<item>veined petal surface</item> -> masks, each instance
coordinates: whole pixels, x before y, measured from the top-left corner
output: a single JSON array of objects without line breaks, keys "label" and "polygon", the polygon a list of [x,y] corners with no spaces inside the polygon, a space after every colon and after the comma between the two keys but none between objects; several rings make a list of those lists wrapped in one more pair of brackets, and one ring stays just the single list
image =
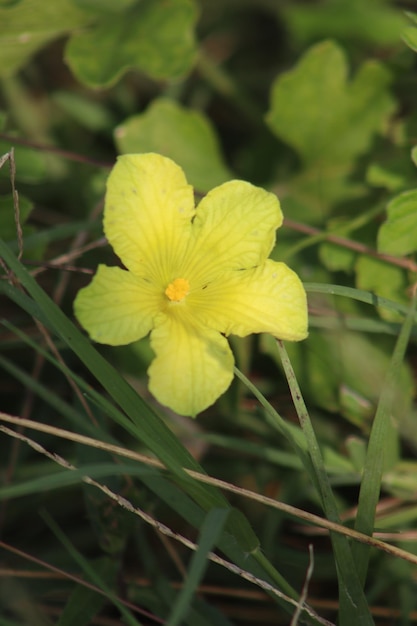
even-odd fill
[{"label": "veined petal surface", "polygon": [[158,154],[151,153],[120,156],[108,179],[104,215],[104,228],[106,236],[113,249],[128,269],[140,276],[146,276],[160,285],[167,284],[176,277],[176,270],[188,247],[191,228],[191,220],[195,213],[193,190],[186,180],[182,169],[171,160]]},{"label": "veined petal surface", "polygon": [[227,389],[232,382],[234,359],[227,341],[219,332],[193,324],[185,324],[184,321],[174,316],[164,316],[151,334],[151,346],[157,355],[149,368],[149,389],[161,404],[168,406],[181,415],[194,416],[215,402]]},{"label": "veined petal surface", "polygon": [[280,339],[298,341],[307,337],[307,304],[305,290],[298,276],[286,264],[268,260],[259,267],[248,270],[228,272],[199,292],[190,294],[188,303],[201,323],[228,335],[233,334],[240,336],[264,332],[269,333]]},{"label": "veined petal surface", "polygon": [[132,273],[117,267],[108,267],[104,265],[100,265],[90,284],[79,291],[74,302],[74,312],[79,322],[87,331],[92,339],[97,342],[112,345],[124,345],[136,341],[149,333],[153,326],[153,322],[160,309],[162,297],[154,287],[142,279],[137,277]]},{"label": "veined petal surface", "polygon": [[189,265],[186,271],[191,274],[195,282],[199,282],[201,278],[209,279],[225,269],[241,269],[257,266],[267,258],[275,242],[275,231],[282,223],[283,217],[277,197],[273,194],[244,181],[233,180],[225,183],[213,189],[199,203],[193,223],[194,248],[187,260]]}]

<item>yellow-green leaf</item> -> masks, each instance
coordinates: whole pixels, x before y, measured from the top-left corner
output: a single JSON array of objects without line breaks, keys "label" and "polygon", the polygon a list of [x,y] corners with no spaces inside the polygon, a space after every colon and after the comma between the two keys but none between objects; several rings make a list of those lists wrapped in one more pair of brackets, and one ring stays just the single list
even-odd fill
[{"label": "yellow-green leaf", "polygon": [[226,165],[222,156],[218,139],[210,122],[202,113],[188,109],[170,100],[161,98],[154,101],[146,112],[129,118],[115,130],[115,141],[120,152],[124,153],[147,152],[157,152],[174,160],[184,169],[187,179],[198,191],[205,192],[218,185],[232,178],[232,174]]},{"label": "yellow-green leaf", "polygon": [[[407,296],[407,290],[410,286],[407,280],[407,276],[405,270],[394,265],[391,265],[379,259],[362,255],[359,259],[356,265],[356,286],[360,289],[370,291],[388,299],[405,304],[409,304],[409,300]],[[395,312],[379,307],[380,316],[389,321],[397,321],[402,320],[402,316]]]},{"label": "yellow-green leaf", "polygon": [[389,73],[380,63],[372,60],[364,63],[352,81],[348,82],[348,66],[343,50],[330,40],[310,48],[294,69],[278,77],[272,88],[271,107],[267,116],[267,120],[273,132],[293,147],[300,155],[305,165],[321,164],[324,183],[335,165],[351,164],[361,154],[367,150],[375,134],[383,130],[389,116],[394,108],[394,103],[388,91]]},{"label": "yellow-green leaf", "polygon": [[381,226],[378,233],[378,250],[383,253],[402,256],[408,254],[417,250],[417,190],[411,190],[402,193],[394,198],[388,205],[387,210],[387,219]]},{"label": "yellow-green leaf", "polygon": [[408,12],[407,15],[410,19],[410,20],[414,22],[414,26],[409,26],[405,28],[402,34],[402,38],[407,45],[413,50],[417,53],[417,27],[416,29],[417,21],[417,14],[415,13]]}]

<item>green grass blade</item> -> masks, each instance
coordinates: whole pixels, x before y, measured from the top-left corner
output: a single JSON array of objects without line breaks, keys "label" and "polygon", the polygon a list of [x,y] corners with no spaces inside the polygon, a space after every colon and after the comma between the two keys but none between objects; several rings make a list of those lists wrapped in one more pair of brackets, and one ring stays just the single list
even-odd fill
[{"label": "green grass blade", "polygon": [[345,297],[378,307],[384,308],[390,311],[408,315],[409,307],[377,295],[372,292],[361,290],[354,288],[331,284],[313,283],[304,283],[304,286],[307,292],[341,296]]},{"label": "green grass blade", "polygon": [[67,550],[69,554],[84,572],[87,578],[104,592],[109,600],[118,608],[126,623],[130,626],[141,626],[140,622],[138,622],[129,610],[119,601],[117,597],[103,579],[97,570],[91,565],[89,561],[82,556],[71,543],[52,518],[44,511],[42,516],[57,538]]},{"label": "green grass blade", "polygon": [[[372,535],[374,528],[376,507],[379,499],[382,476],[388,460],[389,466],[395,462],[396,458],[388,459],[390,452],[398,442],[398,430],[391,420],[394,398],[398,376],[405,354],[414,322],[417,298],[415,294],[413,301],[403,325],[395,347],[387,373],[383,390],[379,399],[369,439],[360,490],[357,514],[355,524],[355,529],[365,534]],[[370,548],[364,544],[354,544],[353,551],[360,579],[364,585],[368,567]]]},{"label": "green grass blade", "polygon": [[[85,220],[87,221],[78,221],[70,222],[56,226],[31,234],[25,235],[25,250],[38,246],[46,246],[54,242],[69,238],[81,232],[89,232],[95,234],[102,232],[102,227],[101,223]],[[19,251],[19,245],[17,241],[10,241],[12,242],[7,242],[12,251],[16,253]],[[43,263],[39,262],[39,266]]]},{"label": "green grass blade", "polygon": [[0,368],[1,368],[10,374],[25,387],[30,390],[45,401],[45,403],[49,404],[56,412],[70,421],[79,423],[79,411],[65,402],[56,394],[37,380],[32,376],[8,359],[0,355]]},{"label": "green grass blade", "polygon": [[[183,466],[205,474],[203,469],[170,431],[160,418],[91,344],[88,340],[55,304],[27,271],[4,242],[0,238],[0,255],[35,302],[25,296],[16,288],[0,280],[0,292],[6,293],[26,310],[42,321],[60,337],[85,365],[129,418],[122,423],[126,429],[152,451],[172,472],[177,483],[207,512],[212,508],[231,508],[228,502],[221,492],[210,486],[201,484],[190,477],[182,470]],[[229,517],[227,530],[238,543],[235,550],[230,543],[227,551],[228,557],[242,564],[248,554],[256,552],[259,548],[259,542],[245,516],[238,509],[233,509],[233,514]],[[263,576],[272,583],[282,580],[282,576],[269,564],[268,572],[253,561],[251,567],[255,576]],[[276,574],[270,579],[271,572]]]},{"label": "green grass blade", "polygon": [[[336,502],[329,482],[320,448],[305,404],[289,358],[282,342],[278,341],[277,344],[293,400],[305,438],[308,450],[308,460],[305,464],[306,469],[319,494],[326,517],[333,522],[340,523]],[[337,567],[341,608],[339,619],[341,625],[349,626],[353,623],[370,626],[374,623],[357,574],[355,565],[350,547],[346,537],[333,533],[331,536]],[[305,452],[303,458],[305,463]]]},{"label": "green grass blade", "polygon": [[[58,360],[28,335],[8,321],[2,320],[1,323],[46,360],[53,365],[67,377],[71,379],[84,393],[84,397],[101,410],[103,414],[110,417],[134,436],[136,436],[134,427],[126,415],[107,399],[105,395],[97,391],[81,377],[76,374],[66,365]],[[51,397],[44,397],[45,389],[39,386],[41,384],[27,379],[29,375],[13,365],[10,369],[20,381],[24,383],[46,401],[60,411],[62,410],[62,415],[75,422],[80,430],[89,434],[114,443],[115,441],[108,433],[91,422],[84,413],[82,414],[71,407],[64,408],[60,403],[56,403]],[[29,298],[25,295],[23,299],[17,300],[26,308]],[[9,291],[8,295],[13,299],[14,293]],[[33,310],[34,306],[28,306],[27,310]],[[0,281],[0,292],[3,285]],[[50,394],[49,389],[45,392]],[[17,289],[15,293],[20,293]]]},{"label": "green grass blade", "polygon": [[[54,330],[50,325],[48,320],[38,305],[22,291],[4,280],[0,280],[0,294],[7,296],[32,317],[41,322],[44,326],[50,330]],[[0,248],[2,243],[0,239]]]},{"label": "green grass blade", "polygon": [[[143,483],[197,528],[199,528],[203,520],[203,512],[192,507],[186,496],[161,476],[150,475],[142,471],[139,475]],[[3,322],[8,329],[13,331],[26,343],[36,350],[65,374],[73,379],[77,384],[105,414],[113,416],[115,420],[122,424],[124,417],[103,395],[99,394],[74,373],[35,343],[31,338],[8,322]],[[282,575],[279,574],[275,568],[271,568],[266,559],[262,559],[262,553],[256,551],[252,556],[253,564],[256,568],[258,576],[262,576],[262,569],[270,574],[276,585],[285,593],[294,599],[298,596]],[[242,560],[238,552],[230,553],[231,540],[223,537],[218,546],[243,568],[248,567],[247,554]],[[293,438],[301,444],[304,440],[299,428],[282,420],[283,427],[293,432]],[[237,510],[232,509],[231,521],[240,524],[241,516]],[[93,428],[89,421],[84,421],[84,425],[90,426],[87,431],[93,430],[92,435],[97,436],[96,427]],[[100,438],[109,439],[107,433],[100,433]],[[127,473],[135,475],[135,471]],[[257,564],[262,565],[260,570]],[[246,531],[243,526],[242,532]]]},{"label": "green grass blade", "polygon": [[71,471],[63,470],[55,473],[49,472],[44,476],[31,479],[23,482],[7,485],[0,488],[0,500],[7,500],[28,495],[39,494],[37,493],[48,492],[70,486],[80,484],[86,475],[94,479],[121,475],[124,476],[128,475],[138,477],[149,476],[157,474],[158,470],[146,467],[129,464],[100,463],[98,464],[88,464]]},{"label": "green grass blade", "polygon": [[[368,333],[385,334],[397,337],[401,329],[401,324],[393,322],[389,322],[368,318],[344,316],[337,317],[333,316],[318,315],[309,317],[309,328],[323,328],[329,330],[347,329],[352,331]],[[411,334],[414,338],[417,337],[417,329],[413,329]]]},{"label": "green grass blade", "polygon": [[295,427],[284,420],[252,382],[235,366],[235,374],[253,394],[257,399],[265,410],[265,415],[268,423],[290,442],[305,467],[310,469],[310,462],[307,445],[304,437],[299,428]]},{"label": "green grass blade", "polygon": [[[180,485],[207,511],[214,506],[222,508],[230,506],[223,494],[213,487],[199,483],[190,478],[181,468],[186,467],[204,473],[204,471],[166,426],[162,420],[148,406],[143,400],[109,363],[100,355],[65,315],[49,298],[15,258],[14,265],[25,279],[25,287],[30,287],[47,312],[46,317],[50,325],[79,357],[113,398],[130,418],[130,421],[113,410],[108,415],[115,418],[134,436],[143,442],[174,474]],[[249,552],[257,548],[259,541],[244,516],[235,514],[235,522],[239,517],[239,521],[230,529],[245,552]],[[28,298],[22,299],[17,288],[11,289],[9,285],[8,294],[11,298],[17,294],[17,301],[26,306]],[[101,395],[94,391],[94,395],[102,405]],[[30,306],[30,311],[36,312],[36,307]],[[38,306],[44,314],[42,306]],[[3,286],[0,281],[0,291]]]},{"label": "green grass blade", "polygon": [[217,542],[222,532],[229,513],[228,509],[212,509],[207,515],[202,525],[198,541],[198,549],[193,555],[185,582],[184,586],[178,596],[170,616],[167,622],[167,626],[178,626],[185,617],[188,612],[192,599],[208,565],[207,556]]},{"label": "green grass blade", "polygon": [[[78,585],[71,594],[60,616],[56,626],[90,626],[94,618],[101,609],[106,600],[104,596],[91,588]],[[94,568],[96,573],[110,586],[114,586],[117,573],[114,562],[107,558],[94,561]]]},{"label": "green grass blade", "polygon": [[[181,467],[204,471],[166,426],[160,418],[118,373],[101,355],[42,289],[13,254],[5,243],[0,240],[0,254],[41,310],[42,318],[46,318],[48,325],[70,348],[80,359],[128,416],[132,425],[125,424],[131,433],[140,440],[184,483],[188,484],[192,483]],[[200,499],[204,503],[203,507],[208,509],[212,506],[224,506],[228,503],[217,490],[203,488],[199,485],[194,485],[195,497]]]}]

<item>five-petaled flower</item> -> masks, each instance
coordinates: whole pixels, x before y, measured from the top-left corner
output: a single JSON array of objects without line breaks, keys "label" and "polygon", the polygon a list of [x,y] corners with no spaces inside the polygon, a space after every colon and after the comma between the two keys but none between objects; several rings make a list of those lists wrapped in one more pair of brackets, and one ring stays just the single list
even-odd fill
[{"label": "five-petaled flower", "polygon": [[151,346],[156,356],[149,368],[149,389],[160,402],[181,414],[194,416],[213,403],[229,386],[233,378],[234,359],[225,335],[234,334],[242,337],[252,333],[269,333],[280,339],[298,341],[307,337],[307,308],[305,291],[298,276],[284,264],[267,258],[275,242],[275,232],[282,222],[280,206],[275,195],[246,182],[235,180],[224,183],[208,193],[195,210],[193,190],[180,167],[168,158],[153,153],[120,156],[108,179],[104,216],[104,228],[107,239],[126,269],[100,265],[91,283],[79,291],[74,304],[76,317],[94,341],[117,346],[134,342],[150,333]]}]

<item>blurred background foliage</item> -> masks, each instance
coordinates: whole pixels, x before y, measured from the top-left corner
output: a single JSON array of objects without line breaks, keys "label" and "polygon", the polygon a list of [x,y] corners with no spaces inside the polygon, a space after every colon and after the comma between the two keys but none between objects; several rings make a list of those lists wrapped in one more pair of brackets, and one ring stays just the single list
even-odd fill
[{"label": "blurred background foliage", "polygon": [[[272,256],[294,268],[308,286],[311,334],[304,343],[287,346],[300,386],[308,404],[343,520],[352,525],[369,433],[416,276],[417,226],[417,18],[414,1],[383,0],[0,0],[0,156],[14,149],[23,243],[22,261],[68,317],[72,319],[72,300],[99,262],[118,263],[102,237],[101,212],[106,177],[118,153],[155,151],[170,157],[182,166],[198,197],[230,178],[242,178],[271,190],[279,196],[286,219]],[[90,487],[79,483],[53,490],[47,479],[57,471],[52,461],[6,435],[0,435],[1,474],[5,488],[0,505],[2,541],[66,571],[79,573],[70,550],[53,532],[53,518],[110,589],[154,614],[139,621],[150,625],[168,617],[189,555],[183,548],[158,541],[154,533]],[[264,418],[263,411],[238,382],[195,422],[184,420],[157,406],[146,390],[146,372],[151,356],[147,339],[132,346],[99,350],[164,419],[176,436],[211,475],[312,512],[321,511],[317,497],[296,454]],[[0,348],[1,411],[86,434],[89,419],[92,434],[147,453],[95,404],[86,411],[82,398],[57,367],[41,353],[47,342],[38,325],[19,307],[3,297],[0,314],[17,328],[3,326]],[[99,595],[58,575],[44,578],[43,569],[1,544],[0,624],[118,624],[119,612]],[[417,435],[415,397],[416,331],[413,327],[407,358],[399,365],[392,414],[395,431],[386,463],[376,527],[380,533],[403,532],[405,549],[416,554]],[[255,502],[230,499],[250,520],[268,558],[282,569],[288,582],[300,591],[308,564],[308,543],[315,544],[315,563],[309,598],[319,613],[334,621],[338,612],[334,562],[326,534]],[[201,593],[182,624],[287,624],[291,618],[267,596],[227,572],[209,567]],[[408,625],[417,622],[416,572],[405,562],[374,552],[366,592],[376,623]],[[273,339],[263,336],[232,341],[238,366],[289,422],[297,421]],[[169,500],[160,497],[145,483],[118,473],[105,483],[186,536],[194,534]],[[20,251],[8,160],[0,168],[0,235],[15,253]],[[109,460],[109,454],[37,433],[42,445],[79,465]],[[93,379],[61,341],[55,343],[69,368],[92,385]],[[7,489],[30,478],[46,480],[20,498]],[[367,304],[363,292],[377,294],[381,299]]]}]

